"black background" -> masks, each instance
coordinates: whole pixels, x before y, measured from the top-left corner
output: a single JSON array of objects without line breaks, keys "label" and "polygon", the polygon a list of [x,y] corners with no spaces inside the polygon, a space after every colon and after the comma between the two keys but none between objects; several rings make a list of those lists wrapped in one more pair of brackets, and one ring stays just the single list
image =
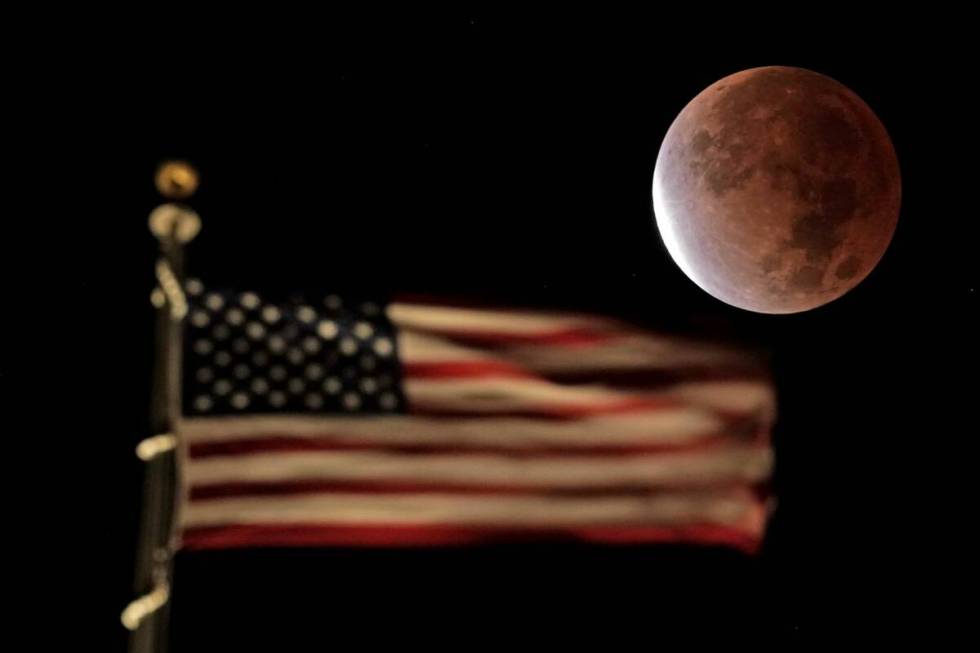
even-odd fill
[{"label": "black background", "polygon": [[[172,639],[177,651],[326,648],[351,635],[358,644],[506,643],[629,642],[651,647],[668,628],[750,643],[767,639],[804,643],[845,632],[880,640],[915,632],[932,641],[965,620],[956,588],[967,587],[969,445],[976,423],[956,418],[967,393],[975,389],[975,212],[969,155],[975,148],[967,38],[954,18],[864,21],[828,10],[828,16],[752,16],[752,30],[729,16],[596,18],[467,15],[356,20],[336,15],[281,21],[227,16],[206,24],[194,13],[178,16],[172,33],[134,23],[114,39],[83,39],[84,63],[67,53],[50,84],[61,103],[45,118],[65,136],[55,149],[38,148],[49,166],[86,180],[70,199],[77,212],[44,211],[56,187],[32,197],[45,264],[25,264],[23,276],[57,286],[60,318],[35,333],[71,324],[65,401],[46,404],[77,426],[61,439],[84,472],[70,494],[52,550],[96,577],[79,585],[60,577],[86,609],[84,639],[109,652],[124,648],[118,612],[130,598],[141,472],[132,447],[146,434],[152,340],[151,286],[155,245],[144,219],[160,199],[152,185],[153,168],[164,158],[187,158],[201,170],[201,189],[191,202],[203,218],[204,230],[188,251],[192,273],[214,283],[285,287],[296,285],[465,295],[521,305],[553,305],[624,313],[649,324],[747,341],[771,350],[780,403],[775,487],[780,500],[762,555],[753,560],[724,550],[672,548],[507,547],[460,551],[260,551],[180,555],[176,568]],[[895,239],[878,268],[854,291],[830,305],[797,316],[760,316],[724,306],[689,282],[666,255],[653,221],[649,189],[658,147],[675,114],[701,89],[733,71],[768,64],[804,66],[834,77],[862,96],[886,125],[899,153],[904,200]]]}]

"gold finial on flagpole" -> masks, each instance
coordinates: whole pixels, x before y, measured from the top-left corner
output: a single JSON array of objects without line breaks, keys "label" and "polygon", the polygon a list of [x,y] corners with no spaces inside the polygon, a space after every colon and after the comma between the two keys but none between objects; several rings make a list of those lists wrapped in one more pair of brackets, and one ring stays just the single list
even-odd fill
[{"label": "gold finial on flagpole", "polygon": [[172,238],[181,244],[186,243],[193,239],[201,229],[201,220],[193,209],[173,201],[187,199],[195,192],[199,184],[198,172],[187,162],[174,160],[165,162],[158,167],[155,177],[155,184],[160,193],[170,201],[157,207],[150,215],[149,224],[152,233],[162,242]]},{"label": "gold finial on flagpole", "polygon": [[156,171],[155,180],[156,187],[163,196],[170,200],[183,200],[194,194],[199,184],[199,176],[197,170],[185,161],[173,160],[162,163]]}]

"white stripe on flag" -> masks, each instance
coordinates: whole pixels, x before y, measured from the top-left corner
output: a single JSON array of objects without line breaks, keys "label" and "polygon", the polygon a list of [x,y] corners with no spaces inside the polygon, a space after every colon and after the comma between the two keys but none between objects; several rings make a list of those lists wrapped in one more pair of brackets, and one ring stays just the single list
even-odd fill
[{"label": "white stripe on flag", "polygon": [[488,525],[504,527],[567,527],[597,525],[668,525],[705,522],[723,525],[755,523],[760,506],[750,492],[728,490],[709,493],[672,493],[648,496],[625,495],[594,498],[578,498],[535,496],[477,496],[325,494],[278,497],[229,498],[203,502],[191,502],[184,510],[183,518],[185,527],[256,523],[269,524],[308,524],[325,523],[359,525]]},{"label": "white stripe on flag", "polygon": [[193,460],[186,470],[187,481],[192,485],[247,482],[270,482],[296,480],[371,481],[504,485],[531,488],[568,489],[595,489],[628,485],[645,488],[672,486],[757,482],[767,478],[772,464],[769,448],[749,445],[714,448],[703,451],[609,456],[555,455],[527,458],[489,454],[404,454],[379,451],[329,451],[258,453],[245,456],[217,456]]},{"label": "white stripe on flag", "polygon": [[389,319],[399,327],[424,331],[437,331],[466,332],[474,334],[507,334],[515,336],[530,337],[570,329],[587,329],[596,331],[623,330],[624,326],[619,322],[590,315],[553,312],[477,308],[405,303],[396,302],[389,305],[387,311]]},{"label": "white stripe on flag", "polygon": [[199,417],[184,419],[179,430],[187,444],[264,439],[275,436],[322,439],[345,443],[391,446],[418,444],[452,446],[490,446],[502,448],[628,446],[688,444],[719,433],[725,423],[712,412],[694,407],[678,407],[616,415],[605,415],[565,421],[557,421],[512,417],[492,417],[447,419],[404,416],[365,418],[274,415]]}]

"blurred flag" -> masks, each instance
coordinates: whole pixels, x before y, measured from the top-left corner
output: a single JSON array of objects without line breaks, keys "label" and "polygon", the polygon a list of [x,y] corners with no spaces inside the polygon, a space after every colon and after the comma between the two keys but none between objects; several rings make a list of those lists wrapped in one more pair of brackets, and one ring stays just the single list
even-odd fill
[{"label": "blurred flag", "polygon": [[771,471],[770,430],[774,416],[774,393],[764,369],[752,355],[730,348],[654,333],[598,316],[403,302],[384,305],[331,295],[272,301],[250,292],[214,291],[193,280],[189,282],[183,392],[181,536],[188,549],[264,546],[423,546],[542,539],[632,543],[679,542],[728,545],[751,551],[761,542],[767,514],[764,488]]}]

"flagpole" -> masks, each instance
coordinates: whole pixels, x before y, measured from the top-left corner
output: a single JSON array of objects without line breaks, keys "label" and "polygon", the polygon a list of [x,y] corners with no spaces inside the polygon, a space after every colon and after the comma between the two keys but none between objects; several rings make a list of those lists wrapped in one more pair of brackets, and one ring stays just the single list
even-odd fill
[{"label": "flagpole", "polygon": [[[150,230],[159,241],[160,253],[155,269],[157,284],[150,297],[157,310],[155,353],[150,420],[151,436],[138,443],[136,454],[146,464],[140,532],[136,560],[134,587],[135,598],[120,615],[123,625],[131,631],[129,646],[130,653],[164,653],[168,645],[169,598],[171,589],[173,555],[176,547],[177,503],[180,470],[177,461],[177,428],[181,413],[182,321],[187,312],[183,272],[184,255],[183,246],[197,235],[201,220],[191,208],[175,203],[164,203],[151,213],[149,221]],[[185,162],[170,162],[160,167],[156,179],[157,188],[168,199],[187,199],[197,187],[197,172]]]}]

